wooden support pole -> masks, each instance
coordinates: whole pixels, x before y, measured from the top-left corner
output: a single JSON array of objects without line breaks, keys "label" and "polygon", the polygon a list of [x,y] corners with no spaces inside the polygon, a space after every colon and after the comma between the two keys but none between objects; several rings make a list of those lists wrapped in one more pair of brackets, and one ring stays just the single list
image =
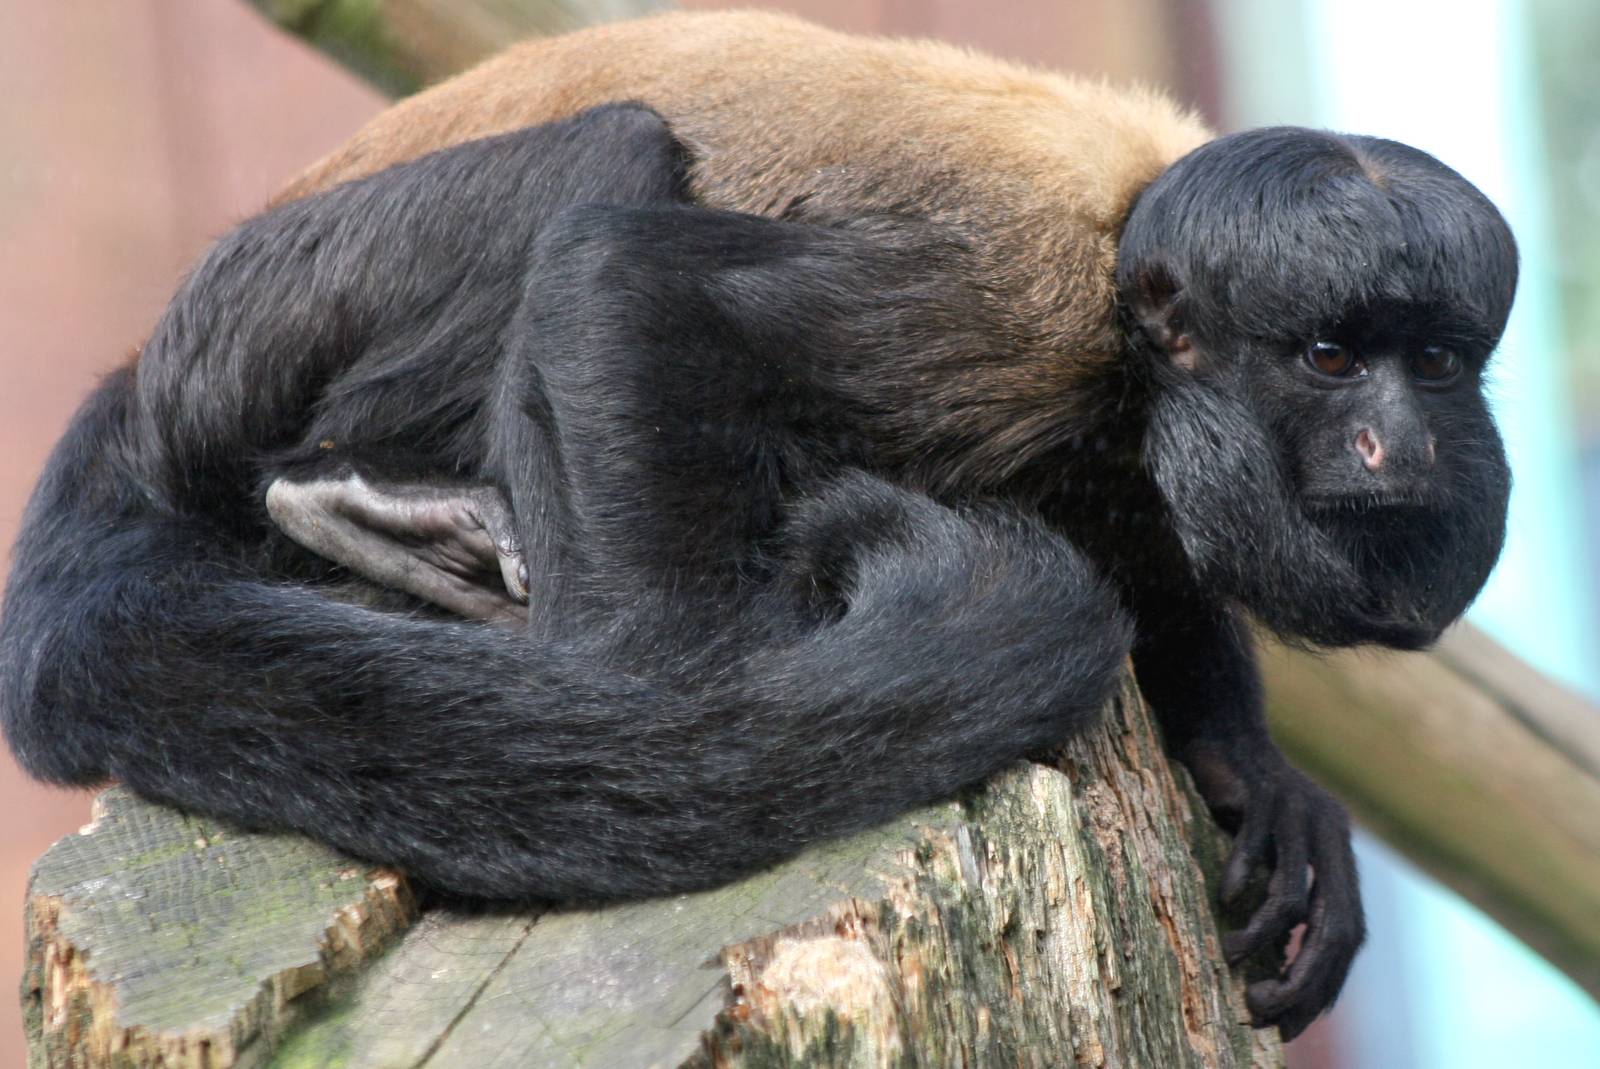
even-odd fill
[{"label": "wooden support pole", "polygon": [[1386,654],[1364,651],[1319,656],[1270,646],[1263,658],[1274,734],[1293,760],[1346,802],[1356,817],[1425,870],[1473,902],[1600,999],[1600,710],[1547,679],[1476,630],[1459,625],[1432,654]]}]

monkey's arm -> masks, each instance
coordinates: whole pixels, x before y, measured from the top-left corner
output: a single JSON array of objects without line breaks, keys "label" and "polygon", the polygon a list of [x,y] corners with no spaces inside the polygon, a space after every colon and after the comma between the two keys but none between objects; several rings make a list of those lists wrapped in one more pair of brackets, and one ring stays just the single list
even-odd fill
[{"label": "monkey's arm", "polygon": [[1307,925],[1301,949],[1280,978],[1252,983],[1246,998],[1257,1025],[1277,1024],[1286,1039],[1298,1034],[1336,998],[1365,932],[1347,816],[1339,803],[1288,763],[1268,734],[1259,678],[1247,637],[1229,609],[1192,600],[1148,595],[1139,600],[1140,629],[1133,654],[1141,688],[1161,724],[1171,751],[1189,768],[1203,797],[1235,840],[1219,892],[1224,905],[1240,898],[1259,864],[1272,870],[1265,897],[1245,927],[1225,937],[1225,953],[1235,963],[1264,949],[1283,945],[1296,924]]}]

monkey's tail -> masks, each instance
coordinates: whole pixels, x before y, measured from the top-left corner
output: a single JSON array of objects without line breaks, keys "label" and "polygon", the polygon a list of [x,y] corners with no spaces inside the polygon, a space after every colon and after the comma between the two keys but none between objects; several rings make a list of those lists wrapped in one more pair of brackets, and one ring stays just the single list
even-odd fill
[{"label": "monkey's tail", "polygon": [[118,436],[130,389],[124,372],[83,408],[30,503],[0,622],[0,719],[23,766],[43,779],[74,784],[120,778],[142,795],[257,826],[295,829],[453,892],[502,899],[636,895],[705,886],[955,790],[1082,726],[1107,695],[1128,647],[1128,629],[1110,595],[1065,544],[1017,519],[962,515],[865,478],[822,495],[801,517],[800,555],[825,552],[850,527],[860,551],[815,567],[843,584],[838,606],[806,626],[752,633],[750,653],[704,680],[639,680],[586,650],[477,625],[413,618],[334,602],[303,586],[265,581],[225,553],[203,526],[150,505]]}]

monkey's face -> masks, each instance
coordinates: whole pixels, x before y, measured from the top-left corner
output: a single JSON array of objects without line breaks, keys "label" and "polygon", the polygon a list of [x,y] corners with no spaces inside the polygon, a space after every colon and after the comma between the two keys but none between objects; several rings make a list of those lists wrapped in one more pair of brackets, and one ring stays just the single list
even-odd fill
[{"label": "monkey's face", "polygon": [[1411,336],[1402,340],[1380,331],[1345,341],[1319,336],[1288,353],[1275,346],[1244,346],[1223,365],[1173,378],[1156,401],[1145,452],[1198,578],[1211,592],[1237,599],[1279,633],[1333,646],[1372,641],[1407,648],[1426,645],[1468,606],[1493,566],[1503,540],[1509,478],[1500,440],[1481,394],[1482,355]]},{"label": "monkey's face", "polygon": [[[1415,644],[1428,642],[1466,607],[1485,581],[1502,544],[1510,481],[1500,439],[1481,391],[1487,353],[1470,330],[1451,330],[1421,309],[1391,308],[1349,316],[1345,340],[1321,337],[1287,359],[1273,359],[1258,369],[1253,406],[1285,462],[1287,480],[1301,511],[1352,564],[1382,615],[1416,622]],[[1385,328],[1392,323],[1411,323],[1415,328],[1398,334]]]},{"label": "monkey's face", "polygon": [[1509,316],[1517,275],[1516,246],[1502,216],[1476,188],[1426,153],[1389,141],[1283,128],[1221,137],[1178,161],[1142,193],[1122,232],[1118,285],[1130,318],[1135,363],[1151,372],[1145,456],[1198,581],[1215,595],[1238,600],[1279,633],[1327,644],[1426,645],[1465,608],[1489,574],[1503,540],[1509,477],[1500,441],[1482,396],[1480,376]]},{"label": "monkey's face", "polygon": [[[1265,420],[1285,457],[1295,492],[1309,510],[1336,514],[1380,508],[1428,508],[1445,495],[1472,437],[1481,432],[1487,418],[1479,399],[1483,357],[1445,338],[1414,331],[1403,335],[1351,326],[1294,346],[1288,353],[1258,361],[1248,376],[1253,406]],[[1416,320],[1415,314],[1396,309],[1347,318],[1350,324],[1384,324]],[[1449,438],[1441,457],[1439,435]]]}]

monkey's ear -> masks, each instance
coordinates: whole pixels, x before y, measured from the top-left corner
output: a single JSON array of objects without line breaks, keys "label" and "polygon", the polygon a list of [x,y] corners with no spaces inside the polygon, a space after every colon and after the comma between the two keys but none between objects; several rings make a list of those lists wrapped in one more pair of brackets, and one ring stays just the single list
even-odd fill
[{"label": "monkey's ear", "polygon": [[1135,274],[1136,283],[1127,299],[1137,326],[1157,349],[1165,354],[1174,366],[1187,370],[1194,370],[1198,355],[1191,338],[1184,328],[1182,313],[1182,286],[1171,267],[1163,263],[1148,263],[1141,266]]},{"label": "monkey's ear", "polygon": [[285,534],[309,550],[379,584],[404,591],[463,617],[516,627],[527,624],[528,576],[510,510],[498,490],[489,486],[381,482],[347,471],[303,481],[280,477],[269,486],[265,500],[270,517]]}]

